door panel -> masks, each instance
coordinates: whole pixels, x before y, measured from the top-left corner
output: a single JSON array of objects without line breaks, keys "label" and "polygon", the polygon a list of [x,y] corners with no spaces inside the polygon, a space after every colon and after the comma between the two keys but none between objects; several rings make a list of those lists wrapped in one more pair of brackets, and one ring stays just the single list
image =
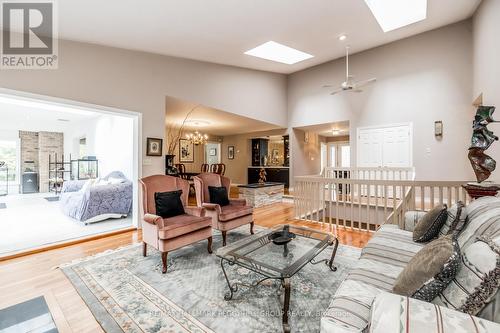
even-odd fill
[{"label": "door panel", "polygon": [[411,160],[412,150],[411,129],[411,125],[398,125],[379,128],[358,128],[358,167],[410,167],[412,163]]}]

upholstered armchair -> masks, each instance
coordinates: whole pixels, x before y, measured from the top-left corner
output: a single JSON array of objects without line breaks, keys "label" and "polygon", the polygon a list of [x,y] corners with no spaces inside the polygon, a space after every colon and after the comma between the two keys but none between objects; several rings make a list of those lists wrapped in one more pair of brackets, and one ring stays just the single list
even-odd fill
[{"label": "upholstered armchair", "polygon": [[250,224],[250,233],[253,234],[253,208],[246,205],[246,199],[229,199],[230,204],[225,206],[221,206],[217,204],[210,203],[209,192],[209,186],[226,187],[228,195],[230,191],[230,179],[221,175],[212,173],[203,173],[193,178],[196,192],[196,198],[198,207],[206,209],[206,215],[211,217],[212,221],[212,227],[217,230],[221,231],[223,239],[223,246],[226,246],[226,240],[227,232],[238,227],[246,224]]},{"label": "upholstered armchair", "polygon": [[[163,268],[161,272],[166,273],[167,269],[167,256],[169,252],[205,239],[208,239],[208,252],[212,254],[212,236],[211,217],[205,217],[205,209],[198,207],[188,207],[189,184],[186,180],[176,177],[161,175],[156,175],[143,178],[140,181],[142,189],[143,211],[142,225],[143,239],[143,255],[147,256],[147,244],[161,252]],[[176,216],[169,218],[163,218],[156,215],[155,192],[163,192],[174,191],[177,190],[182,190],[181,200],[186,214]]]}]

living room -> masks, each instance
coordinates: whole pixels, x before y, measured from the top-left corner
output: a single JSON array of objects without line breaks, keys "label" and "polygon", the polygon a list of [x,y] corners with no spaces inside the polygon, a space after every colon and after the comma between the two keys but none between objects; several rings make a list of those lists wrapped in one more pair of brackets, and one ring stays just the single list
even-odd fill
[{"label": "living room", "polygon": [[[50,59],[35,70],[27,68],[21,53],[2,53],[0,93],[12,97],[57,102],[134,118],[131,140],[102,151],[102,157],[90,151],[80,156],[96,156],[99,161],[126,148],[132,151],[130,180],[137,212],[131,216],[131,229],[0,258],[0,331],[25,332],[36,329],[85,332],[171,331],[198,332],[381,332],[422,331],[495,332],[500,329],[499,293],[500,219],[496,162],[500,156],[494,110],[498,103],[500,47],[495,43],[500,21],[499,0],[311,1],[218,1],[208,4],[199,0],[136,2],[59,1],[44,1],[57,7],[52,38],[34,29],[41,44],[51,43]],[[287,171],[288,179],[273,179],[274,169]],[[9,128],[14,131],[45,132],[51,129]],[[88,144],[76,130],[70,130],[82,146]],[[21,30],[3,33],[11,42]],[[11,22],[19,22],[19,15],[12,14]]]}]

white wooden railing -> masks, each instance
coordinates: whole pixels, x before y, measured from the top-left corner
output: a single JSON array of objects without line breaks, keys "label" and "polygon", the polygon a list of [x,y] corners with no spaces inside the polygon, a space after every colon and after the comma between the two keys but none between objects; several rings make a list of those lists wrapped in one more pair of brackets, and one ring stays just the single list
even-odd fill
[{"label": "white wooden railing", "polygon": [[352,179],[377,180],[415,180],[415,168],[413,167],[398,168],[394,167],[362,168],[349,168],[327,167],[320,173],[325,178],[345,179],[343,178]]},{"label": "white wooden railing", "polygon": [[[294,196],[295,218],[315,222],[329,224],[330,228],[341,227],[371,231],[386,223],[396,224],[403,228],[404,215],[408,210],[427,211],[439,204],[446,204],[450,206],[460,200],[467,204],[470,200],[465,190],[461,186],[467,181],[426,181],[370,179],[330,178],[320,175],[316,176],[300,176],[294,178]],[[410,178],[414,178],[414,174]]]}]

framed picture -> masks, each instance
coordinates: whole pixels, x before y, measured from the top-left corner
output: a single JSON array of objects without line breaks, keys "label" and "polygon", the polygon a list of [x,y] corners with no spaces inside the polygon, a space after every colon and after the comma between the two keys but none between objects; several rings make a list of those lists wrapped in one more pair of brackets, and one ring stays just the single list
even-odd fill
[{"label": "framed picture", "polygon": [[209,156],[216,156],[217,154],[217,149],[215,148],[210,148],[209,151]]},{"label": "framed picture", "polygon": [[435,136],[437,137],[441,137],[443,134],[443,122],[441,121],[435,121],[434,127],[435,131]]},{"label": "framed picture", "polygon": [[162,156],[162,153],[163,139],[155,138],[147,138],[147,144],[146,155],[149,156]]},{"label": "framed picture", "polygon": [[232,146],[228,146],[228,159],[233,160],[234,158],[234,148],[236,147]]},{"label": "framed picture", "polygon": [[184,139],[179,139],[179,159],[180,163],[186,162],[187,163],[193,163],[194,161],[194,145],[190,140]]}]

